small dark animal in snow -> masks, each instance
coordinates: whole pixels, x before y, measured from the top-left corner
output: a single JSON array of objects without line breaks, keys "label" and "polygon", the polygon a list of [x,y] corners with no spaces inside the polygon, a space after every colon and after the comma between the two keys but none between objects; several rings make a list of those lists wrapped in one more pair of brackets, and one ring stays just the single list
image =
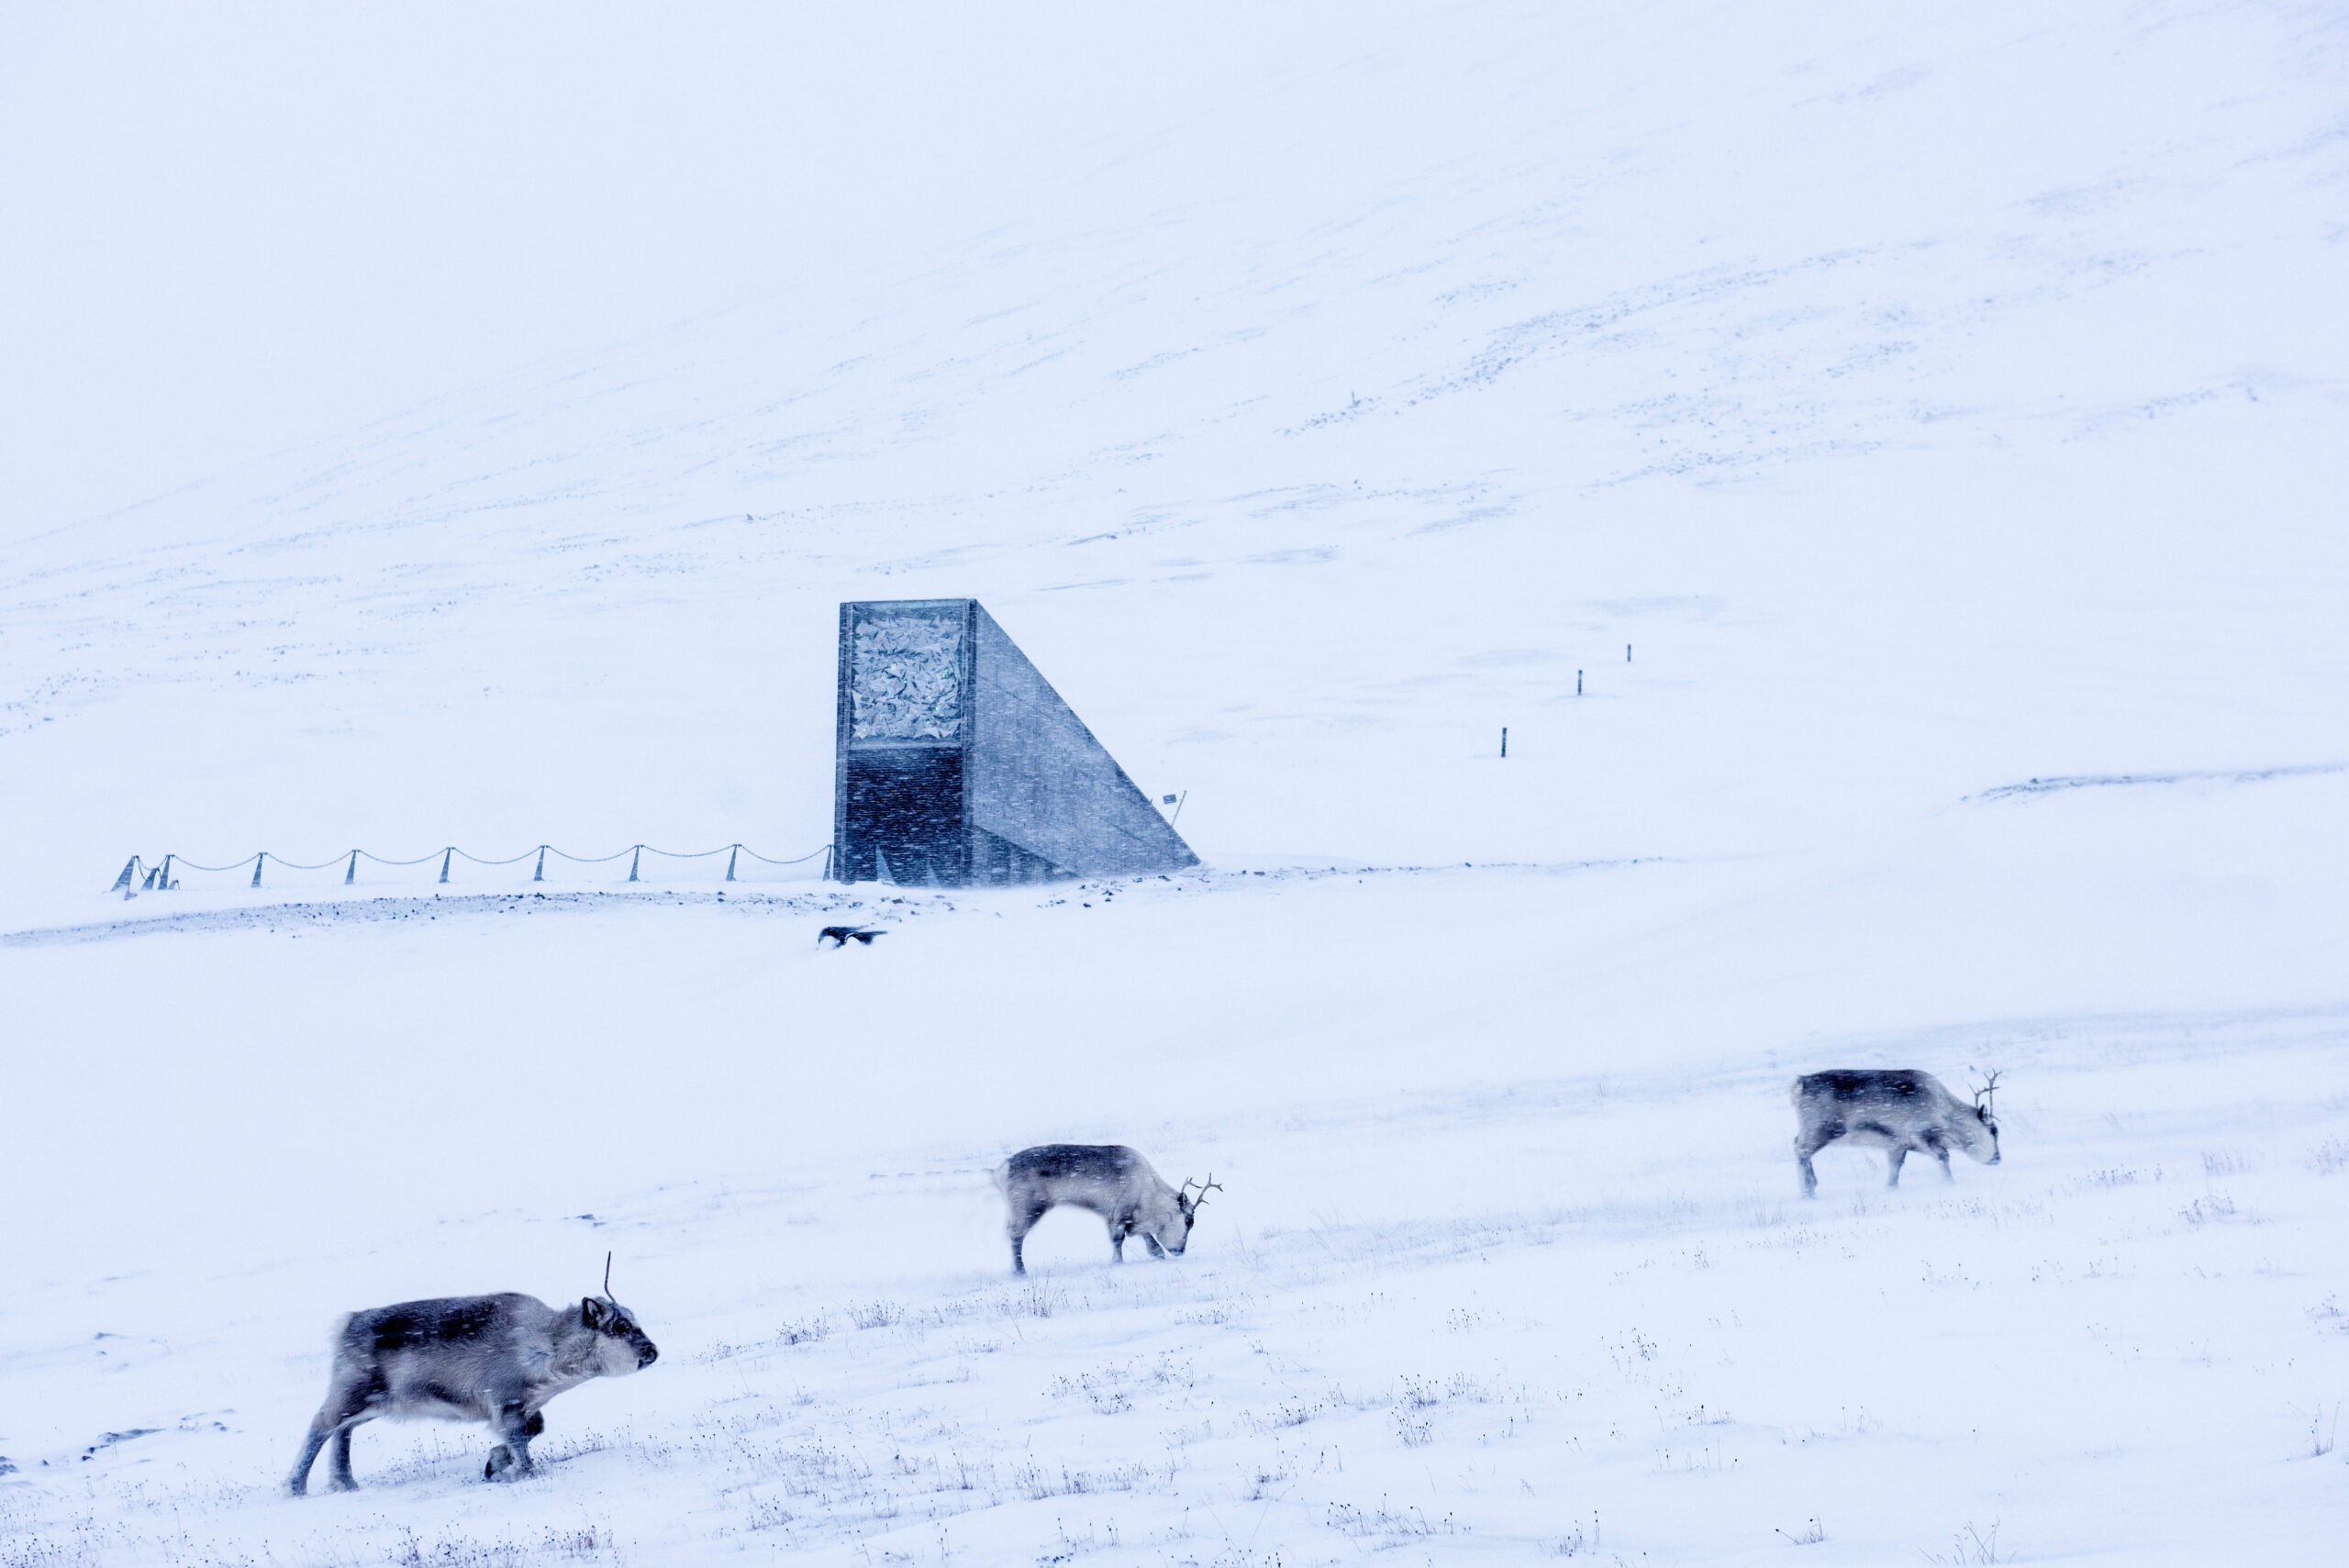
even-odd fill
[{"label": "small dark animal in snow", "polygon": [[818,936],[818,945],[829,939],[836,948],[842,948],[852,939],[868,947],[878,935],[887,934],[885,929],[836,926],[823,928]]},{"label": "small dark animal in snow", "polygon": [[1904,1160],[1911,1151],[1934,1156],[1950,1180],[1950,1151],[1954,1147],[1986,1165],[1999,1163],[1998,1129],[1990,1106],[1998,1074],[1992,1073],[1971,1104],[1959,1100],[1930,1073],[1914,1071],[1849,1070],[1816,1073],[1800,1077],[1793,1086],[1792,1098],[1799,1122],[1795,1149],[1806,1196],[1815,1195],[1817,1182],[1811,1156],[1836,1141],[1887,1150],[1889,1171],[1887,1186],[1897,1186]]},{"label": "small dark animal in snow", "polygon": [[607,1296],[584,1297],[576,1307],[551,1307],[528,1295],[504,1294],[410,1302],[349,1314],[337,1325],[329,1387],[285,1485],[290,1496],[304,1495],[313,1462],[331,1440],[330,1488],[351,1489],[351,1441],[356,1427],[378,1417],[484,1421],[504,1440],[487,1458],[484,1478],[532,1473],[529,1442],[543,1431],[542,1407],[557,1395],[596,1377],[627,1375],[652,1363],[659,1352],[626,1309]]},{"label": "small dark animal in snow", "polygon": [[1024,1274],[1023,1240],[1048,1210],[1063,1204],[1085,1208],[1105,1218],[1115,1258],[1121,1263],[1124,1240],[1139,1233],[1152,1257],[1181,1256],[1208,1191],[1221,1190],[1211,1175],[1204,1184],[1186,1178],[1180,1190],[1168,1186],[1142,1156],[1130,1147],[1053,1144],[1023,1150],[991,1173],[1008,1202],[1008,1229],[1016,1274]]}]

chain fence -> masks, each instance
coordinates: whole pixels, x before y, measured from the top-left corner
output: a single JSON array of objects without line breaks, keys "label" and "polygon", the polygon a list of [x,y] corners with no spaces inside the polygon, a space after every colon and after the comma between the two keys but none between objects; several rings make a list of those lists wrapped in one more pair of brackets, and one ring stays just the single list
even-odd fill
[{"label": "chain fence", "polygon": [[[110,889],[130,898],[140,893],[180,890],[188,876],[195,888],[446,885],[496,887],[533,884],[594,884],[616,882],[670,884],[699,882],[718,884],[820,880],[829,876],[832,845],[788,860],[767,857],[738,842],[696,852],[671,851],[639,843],[604,856],[577,856],[543,843],[511,858],[483,858],[452,845],[413,859],[390,859],[356,848],[318,862],[297,862],[264,851],[224,865],[200,864],[171,852],[152,862],[134,854],[126,863]],[[626,878],[619,877],[618,862],[627,861]]]}]

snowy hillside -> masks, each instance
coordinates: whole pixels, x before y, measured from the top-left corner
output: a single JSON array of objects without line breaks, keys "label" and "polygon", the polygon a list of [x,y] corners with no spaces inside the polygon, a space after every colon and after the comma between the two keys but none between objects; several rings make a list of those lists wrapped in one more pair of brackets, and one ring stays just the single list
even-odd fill
[{"label": "snowy hillside", "polygon": [[[445,209],[351,214],[385,193],[382,116],[427,66],[416,39],[226,29],[183,56],[218,88],[173,139],[135,117],[81,144],[85,184],[136,206],[141,157],[312,172],[310,235],[219,221],[252,273],[221,306],[292,341],[338,286],[357,326],[283,361],[220,354],[220,412],[164,417],[173,339],[158,338],[111,426],[69,349],[11,356],[12,473],[0,494],[1,1182],[13,1197],[0,1289],[0,1568],[113,1563],[1306,1563],[1389,1561],[2321,1562],[2349,1529],[2336,1412],[2349,1394],[2349,647],[2345,13],[2327,6],[1743,7],[1694,3],[1600,11],[1507,6],[1041,10],[1018,19],[693,21],[669,32],[482,30],[401,177],[451,192]],[[829,837],[836,603],[966,594],[983,601],[1208,862],[1186,877],[944,895],[685,866],[386,868],[339,859],[744,844],[780,861]],[[353,1496],[280,1496],[342,1311],[464,1291],[586,1295],[606,1252],[661,1362],[550,1406],[541,1479],[485,1486],[477,1428],[363,1427]],[[1787,1084],[1831,1065],[2002,1072],[2003,1162],[1885,1186],[1876,1156],[1831,1150],[1799,1198]],[[1089,1217],[1048,1218],[1014,1281],[985,1169],[1025,1144],[1117,1140],[1222,1185],[1183,1260],[1114,1267]],[[44,23],[6,69],[60,126],[132,95],[88,38]],[[228,865],[265,850],[269,873],[182,872],[177,892],[107,895],[128,856]],[[601,251],[535,294],[496,222]],[[167,291],[158,264],[72,285],[144,322]],[[35,299],[72,320],[63,266],[15,259]],[[25,202],[81,199],[10,139]],[[888,929],[869,949],[814,945],[843,913]]]}]

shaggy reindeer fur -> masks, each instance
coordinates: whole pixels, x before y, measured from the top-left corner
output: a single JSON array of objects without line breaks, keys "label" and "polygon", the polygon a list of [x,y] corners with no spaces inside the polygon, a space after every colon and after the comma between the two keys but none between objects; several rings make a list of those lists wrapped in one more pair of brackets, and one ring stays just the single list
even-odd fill
[{"label": "shaggy reindeer fur", "polygon": [[1989,1106],[1998,1076],[1994,1073],[1971,1105],[1959,1100],[1931,1074],[1915,1071],[1850,1070],[1816,1073],[1797,1080],[1791,1094],[1799,1122],[1795,1149],[1806,1196],[1815,1195],[1817,1182],[1811,1156],[1835,1141],[1886,1149],[1889,1169],[1887,1186],[1897,1186],[1904,1160],[1910,1151],[1928,1153],[1938,1159],[1945,1178],[1953,1180],[1948,1154],[1954,1146],[1986,1165],[1999,1163],[1998,1129]]},{"label": "shaggy reindeer fur", "polygon": [[351,1442],[355,1427],[379,1417],[484,1421],[497,1429],[503,1440],[485,1463],[484,1478],[531,1473],[529,1443],[543,1430],[542,1407],[555,1396],[596,1377],[626,1375],[651,1363],[659,1352],[625,1309],[607,1296],[584,1298],[576,1307],[552,1308],[527,1295],[505,1294],[410,1302],[349,1314],[336,1328],[329,1386],[286,1485],[289,1495],[301,1496],[318,1452],[331,1440],[330,1487],[351,1489]]},{"label": "shaggy reindeer fur", "polygon": [[1105,1218],[1115,1259],[1121,1263],[1124,1240],[1138,1233],[1153,1257],[1182,1256],[1197,1213],[1209,1190],[1220,1190],[1211,1176],[1193,1195],[1189,1178],[1179,1190],[1168,1186],[1142,1156],[1129,1147],[1054,1144],[1031,1148],[1016,1154],[991,1174],[1008,1203],[1008,1229],[1016,1274],[1024,1274],[1024,1238],[1049,1209],[1065,1204],[1087,1209]]}]

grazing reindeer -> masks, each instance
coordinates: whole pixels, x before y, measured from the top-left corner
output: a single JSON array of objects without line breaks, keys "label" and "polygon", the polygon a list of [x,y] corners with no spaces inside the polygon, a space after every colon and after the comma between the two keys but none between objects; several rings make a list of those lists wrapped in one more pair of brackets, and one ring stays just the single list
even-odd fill
[{"label": "grazing reindeer", "polygon": [[1795,1148],[1806,1197],[1815,1195],[1817,1182],[1811,1155],[1837,1141],[1887,1150],[1888,1186],[1897,1186],[1905,1157],[1913,1151],[1937,1157],[1946,1179],[1954,1180],[1948,1153],[1954,1146],[1986,1165],[1999,1163],[1998,1129],[1990,1106],[1998,1074],[1993,1072],[1970,1106],[1958,1100],[1932,1075],[1917,1071],[1828,1071],[1802,1076],[1793,1086],[1792,1098],[1799,1120]]},{"label": "grazing reindeer", "polygon": [[1152,1257],[1181,1256],[1208,1191],[1221,1190],[1211,1175],[1204,1184],[1186,1179],[1181,1189],[1170,1188],[1143,1157],[1129,1147],[1052,1144],[1024,1150],[991,1173],[1008,1203],[1008,1226],[1015,1274],[1024,1274],[1024,1238],[1052,1207],[1071,1204],[1104,1218],[1116,1260],[1122,1263],[1124,1240],[1139,1233]]},{"label": "grazing reindeer", "polygon": [[532,1473],[528,1444],[543,1430],[542,1407],[557,1395],[595,1377],[627,1375],[652,1363],[658,1350],[608,1294],[609,1255],[602,1296],[584,1297],[577,1308],[551,1308],[527,1295],[508,1294],[417,1301],[348,1314],[337,1326],[328,1396],[312,1422],[286,1486],[290,1496],[303,1496],[314,1461],[331,1439],[330,1487],[351,1489],[351,1442],[355,1427],[378,1417],[478,1420],[493,1425],[504,1440],[487,1458],[484,1478]]}]

